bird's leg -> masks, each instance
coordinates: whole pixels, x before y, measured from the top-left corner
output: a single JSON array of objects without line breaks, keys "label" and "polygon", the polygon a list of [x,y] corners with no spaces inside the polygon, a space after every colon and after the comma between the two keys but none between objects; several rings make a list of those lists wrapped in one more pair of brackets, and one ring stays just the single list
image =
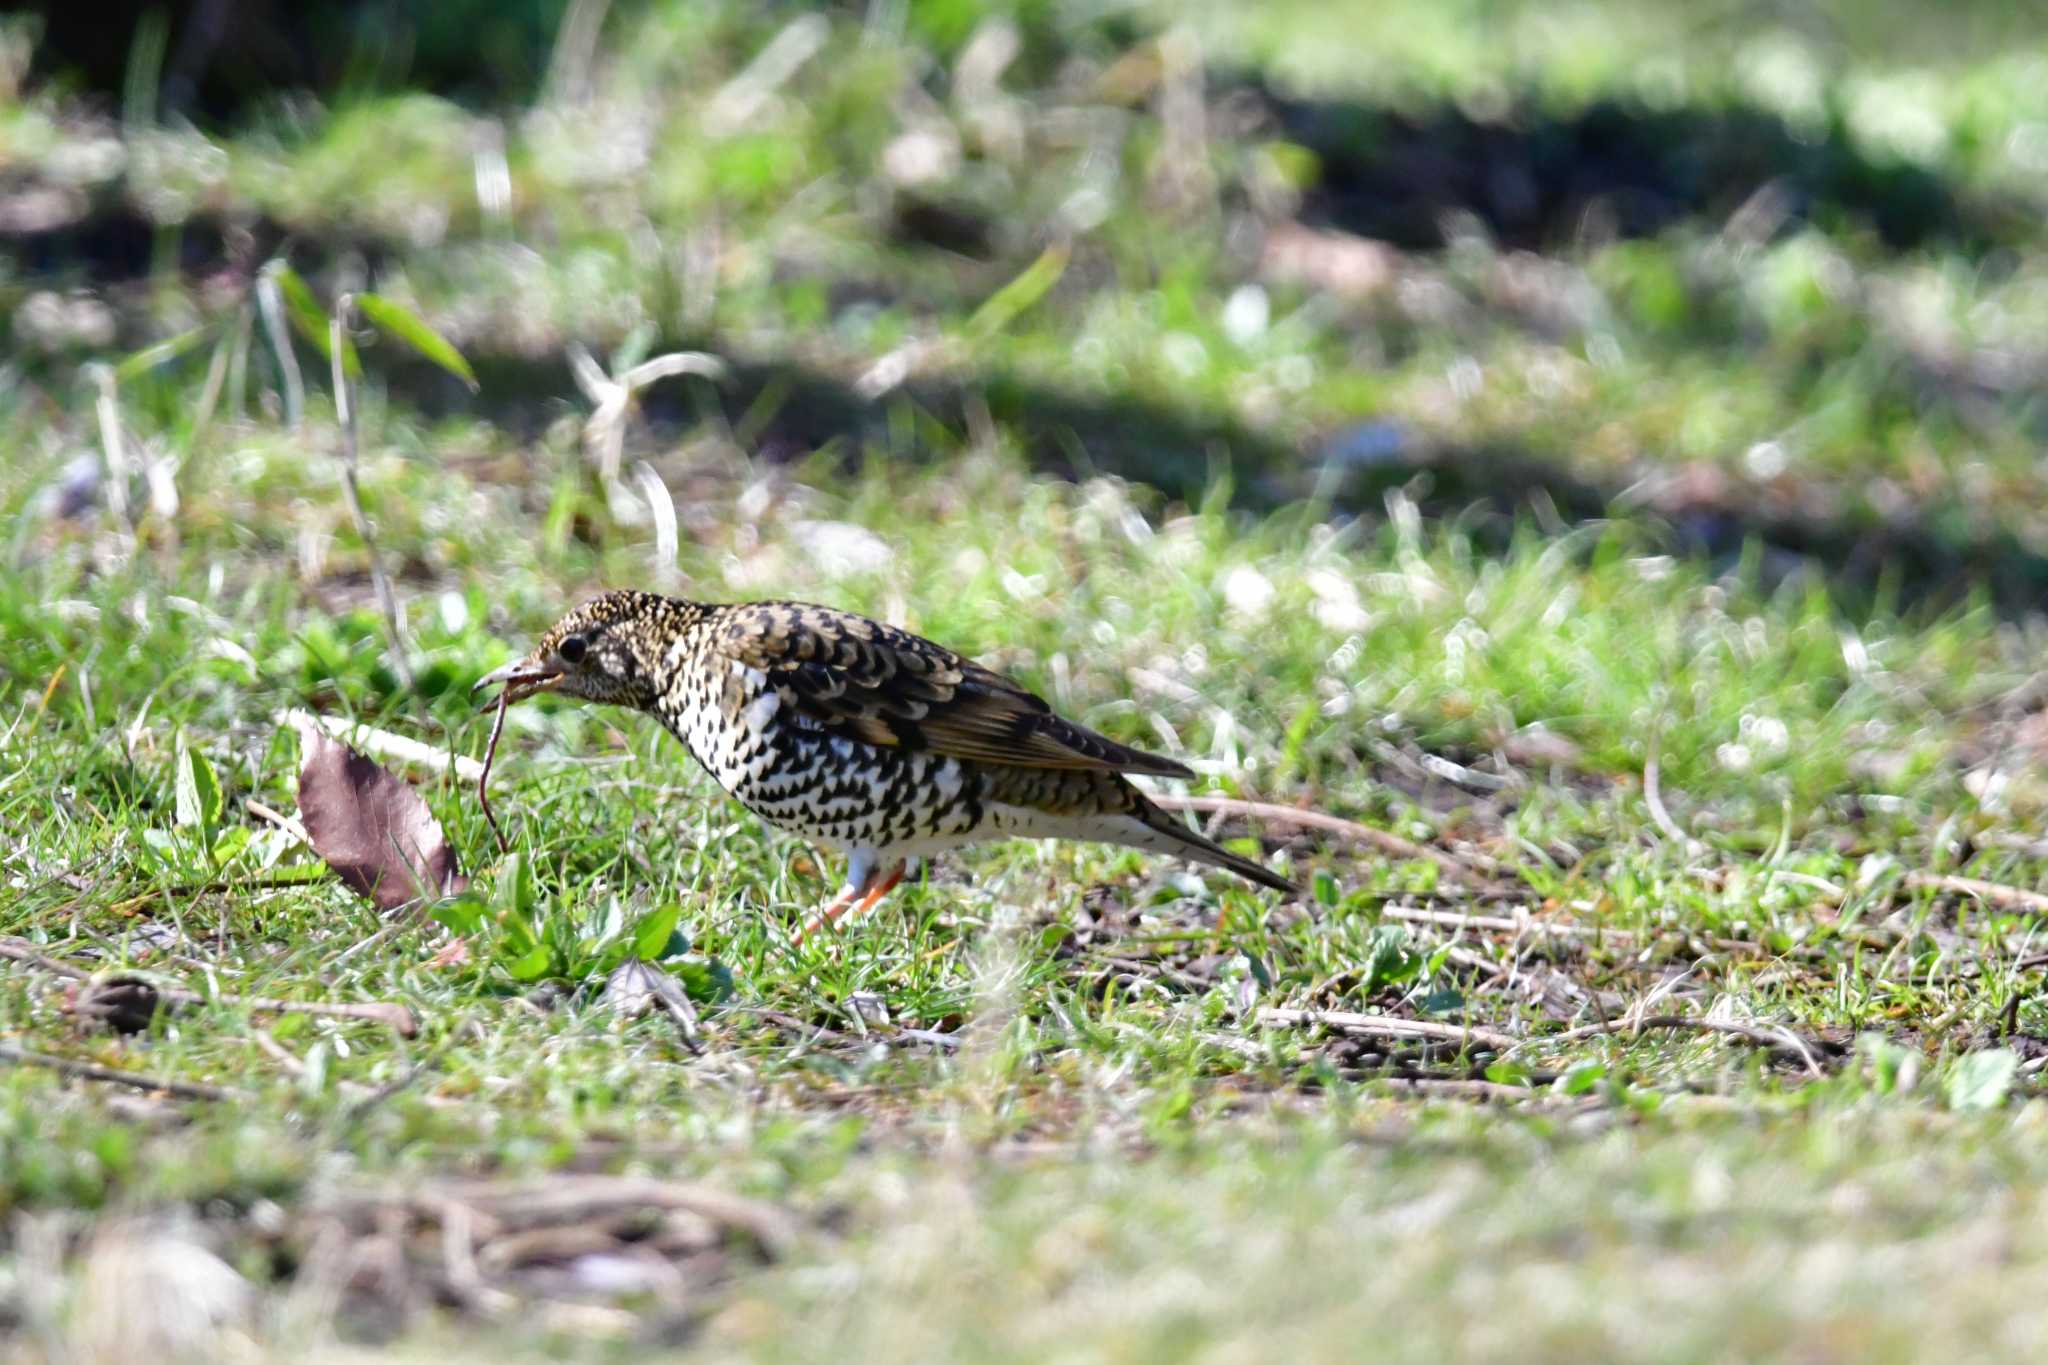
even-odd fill
[{"label": "bird's leg", "polygon": [[907,861],[899,861],[885,877],[871,877],[869,886],[865,889],[858,903],[839,912],[847,915],[848,922],[865,914],[875,906],[883,897],[903,880],[908,866]]},{"label": "bird's leg", "polygon": [[849,853],[845,881],[834,897],[809,918],[792,936],[792,942],[800,943],[807,937],[832,924],[866,892],[874,879],[875,854],[870,850],[854,849]]},{"label": "bird's leg", "polygon": [[900,861],[885,875],[872,866],[871,855],[862,868],[862,879],[857,886],[853,884],[854,861],[849,859],[849,883],[835,899],[804,925],[794,937],[799,944],[804,938],[825,928],[831,927],[844,915],[850,920],[867,912],[903,880],[908,861]]}]

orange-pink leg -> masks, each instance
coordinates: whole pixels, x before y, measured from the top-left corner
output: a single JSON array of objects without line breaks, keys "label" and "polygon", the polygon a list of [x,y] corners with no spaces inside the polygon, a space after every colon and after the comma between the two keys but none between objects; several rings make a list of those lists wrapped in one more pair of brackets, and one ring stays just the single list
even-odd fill
[{"label": "orange-pink leg", "polygon": [[905,874],[907,862],[899,862],[885,876],[877,872],[871,873],[859,887],[843,889],[833,900],[796,932],[793,940],[799,944],[810,935],[832,926],[843,916],[857,918],[872,909],[884,896],[901,882]]}]

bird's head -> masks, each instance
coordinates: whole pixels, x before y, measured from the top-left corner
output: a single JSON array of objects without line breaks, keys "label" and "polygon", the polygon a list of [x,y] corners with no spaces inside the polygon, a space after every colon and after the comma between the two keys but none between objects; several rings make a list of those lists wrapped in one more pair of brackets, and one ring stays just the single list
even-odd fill
[{"label": "bird's head", "polygon": [[651,709],[657,700],[665,658],[676,637],[697,615],[694,604],[646,593],[613,590],[594,598],[554,623],[529,654],[479,679],[476,689],[502,683],[507,704],[547,691],[588,701]]}]

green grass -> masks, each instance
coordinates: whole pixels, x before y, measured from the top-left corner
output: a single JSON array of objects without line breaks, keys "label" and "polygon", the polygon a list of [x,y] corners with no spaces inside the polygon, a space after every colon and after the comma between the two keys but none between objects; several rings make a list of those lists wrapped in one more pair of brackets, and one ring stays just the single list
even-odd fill
[{"label": "green grass", "polygon": [[[622,12],[588,110],[540,107],[505,124],[510,210],[479,206],[476,113],[420,95],[352,100],[220,134],[118,127],[42,88],[0,104],[0,171],[55,185],[95,139],[125,137],[129,160],[85,186],[87,218],[155,218],[140,275],[66,237],[0,272],[0,554],[0,934],[84,973],[138,973],[200,999],[124,1037],[85,1016],[91,985],[16,959],[0,977],[0,1044],[232,1095],[216,1101],[124,1090],[33,1061],[0,1066],[0,1341],[17,1354],[550,1354],[963,1359],[1336,1357],[1372,1341],[1397,1358],[1898,1359],[2029,1354],[2040,1334],[2040,914],[2039,652],[2036,419],[2025,374],[2043,242],[2003,207],[2038,92],[1993,36],[1929,69],[1938,179],[1969,212],[1910,246],[1887,243],[1845,198],[1748,243],[1703,201],[1650,237],[1566,236],[1521,253],[1474,234],[1390,254],[1398,282],[1361,301],[1262,274],[1244,244],[1314,206],[1313,158],[1232,123],[1222,84],[1256,68],[1389,116],[1480,108],[1505,85],[1536,142],[1605,97],[1641,105],[1634,53],[1685,50],[1681,105],[1707,137],[1763,59],[1719,29],[1589,5],[1495,45],[1488,6],[1379,20],[1408,80],[1313,72],[1317,14],[1195,15],[1213,84],[1193,201],[1171,101],[1141,82],[1153,49],[1118,26],[1027,13],[1006,104],[946,102],[973,14],[917,5],[897,37],[835,17],[805,77],[725,134],[703,123],[719,91],[781,25],[714,3]],[[788,934],[839,873],[721,797],[649,719],[540,701],[512,711],[491,787],[516,863],[446,764],[406,765],[476,883],[466,901],[381,921],[260,812],[294,810],[297,707],[477,758],[490,728],[468,689],[573,603],[608,584],[820,600],[886,617],[999,665],[1087,724],[1190,763],[1199,793],[1309,807],[1408,842],[1404,853],[1266,818],[1220,825],[1313,888],[1301,905],[1114,848],[1009,843],[951,856],[852,931],[794,948]],[[236,342],[247,279],[210,273],[223,217],[284,227],[321,293],[364,285],[417,304],[478,366],[474,401],[386,345],[364,345],[361,493],[400,598],[414,687],[401,683],[342,492],[324,362],[306,345],[307,420],[288,430],[268,349]],[[575,339],[617,364],[686,342],[729,358],[732,380],[667,382],[628,429],[626,486],[599,487],[561,347]],[[83,368],[214,318],[222,330],[117,387],[132,462],[165,461],[175,511],[134,481],[132,538],[104,502],[62,517],[53,495],[102,435]],[[878,164],[913,114],[967,150],[925,197],[984,225],[968,254],[908,235]],[[703,1036],[611,1006],[599,971],[673,908]],[[1918,55],[1850,29],[1812,46],[1839,156],[1876,156],[1855,91],[1913,75]],[[757,1202],[556,1217],[457,1181],[529,1182],[560,1197],[601,1175]],[[1383,1015],[1471,1034],[1418,1043],[1261,1011]],[[210,1264],[225,1324],[123,1339],[112,1322],[172,1323]],[[1365,422],[1396,434],[1400,461],[1344,471],[1325,439]],[[406,1006],[418,1032],[226,999]],[[180,819],[180,753],[202,755],[222,790],[218,814]],[[680,544],[662,563],[647,479],[673,500]],[[470,929],[467,959],[441,965],[449,919]],[[221,402],[197,424],[216,356]]]}]

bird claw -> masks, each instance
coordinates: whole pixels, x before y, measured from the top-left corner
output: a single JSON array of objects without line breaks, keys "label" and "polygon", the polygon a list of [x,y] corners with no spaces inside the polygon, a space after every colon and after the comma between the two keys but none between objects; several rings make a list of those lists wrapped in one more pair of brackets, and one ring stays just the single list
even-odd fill
[{"label": "bird claw", "polygon": [[901,862],[885,877],[872,874],[861,887],[844,889],[831,902],[792,934],[792,943],[800,945],[809,937],[827,928],[835,927],[841,916],[857,917],[866,913],[903,879],[907,864]]}]

